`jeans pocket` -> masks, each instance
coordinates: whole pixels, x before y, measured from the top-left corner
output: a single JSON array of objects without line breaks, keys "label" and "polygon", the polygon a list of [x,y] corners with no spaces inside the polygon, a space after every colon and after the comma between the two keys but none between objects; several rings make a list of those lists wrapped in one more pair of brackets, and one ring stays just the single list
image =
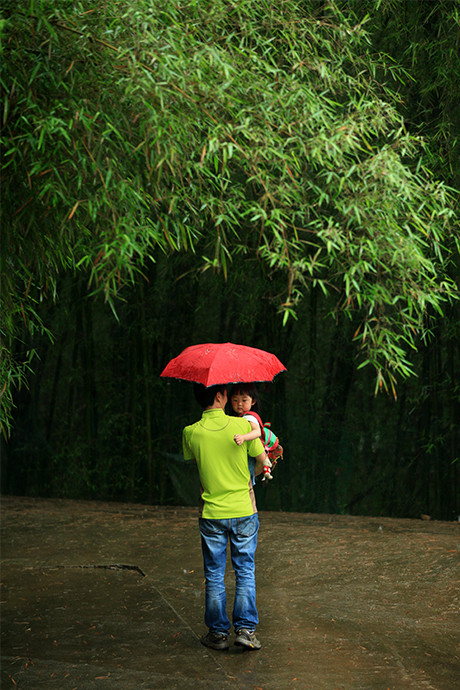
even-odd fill
[{"label": "jeans pocket", "polygon": [[249,537],[256,533],[259,526],[258,515],[254,513],[254,515],[238,519],[237,528],[237,532],[240,536]]},{"label": "jeans pocket", "polygon": [[221,521],[201,518],[199,520],[199,526],[201,534],[210,536],[220,534],[225,530],[220,522]]}]

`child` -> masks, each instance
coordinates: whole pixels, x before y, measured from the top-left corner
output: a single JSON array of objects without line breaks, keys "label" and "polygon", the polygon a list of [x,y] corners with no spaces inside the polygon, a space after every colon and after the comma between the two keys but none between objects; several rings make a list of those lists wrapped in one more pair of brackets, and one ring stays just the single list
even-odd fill
[{"label": "child", "polygon": [[[245,441],[249,441],[260,437],[267,453],[267,457],[263,472],[264,476],[263,479],[273,479],[269,469],[276,464],[276,458],[282,457],[283,450],[277,438],[270,429],[264,426],[260,416],[260,406],[257,391],[253,384],[241,383],[243,384],[235,384],[230,391],[230,400],[232,407],[234,413],[247,419],[251,423],[252,431],[245,434],[236,434],[234,438],[235,442],[240,445]],[[254,468],[254,461],[250,458],[248,458],[250,472],[253,483],[255,483]],[[275,461],[273,465],[270,459],[270,454]]]}]

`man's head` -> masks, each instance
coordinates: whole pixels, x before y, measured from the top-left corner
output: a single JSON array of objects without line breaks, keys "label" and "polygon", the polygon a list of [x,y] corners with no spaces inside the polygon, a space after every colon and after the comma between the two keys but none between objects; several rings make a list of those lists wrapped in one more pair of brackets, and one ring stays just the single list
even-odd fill
[{"label": "man's head", "polygon": [[227,401],[227,389],[225,385],[218,385],[207,387],[198,383],[194,383],[194,391],[195,397],[199,405],[204,409],[216,406],[217,407],[224,408]]}]

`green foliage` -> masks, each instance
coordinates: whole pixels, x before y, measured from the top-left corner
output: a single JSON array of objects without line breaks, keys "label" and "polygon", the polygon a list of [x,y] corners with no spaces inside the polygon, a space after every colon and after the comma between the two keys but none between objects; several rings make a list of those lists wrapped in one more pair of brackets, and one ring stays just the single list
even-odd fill
[{"label": "green foliage", "polygon": [[358,18],[368,17],[367,27],[370,33],[374,50],[378,51],[404,69],[405,77],[392,83],[400,94],[401,102],[400,109],[410,130],[429,139],[429,146],[423,151],[427,165],[450,184],[458,188],[460,184],[460,116],[458,105],[460,94],[460,32],[460,8],[457,0],[437,0],[429,2],[415,2],[408,0],[347,0],[339,3],[345,12],[354,12]]},{"label": "green foliage", "polygon": [[[409,352],[426,331],[426,313],[442,313],[444,302],[457,296],[454,284],[445,271],[450,257],[446,248],[453,226],[453,194],[419,165],[421,143],[406,133],[397,96],[386,84],[387,75],[402,75],[397,66],[372,55],[364,23],[351,21],[332,3],[256,0],[234,3],[225,0],[152,3],[141,0],[113,2],[5,2],[2,28],[3,182],[2,301],[12,321],[6,324],[3,344],[9,379],[19,382],[26,372],[10,355],[25,320],[30,328],[40,328],[33,302],[57,297],[58,276],[64,271],[85,270],[91,291],[103,294],[112,306],[123,285],[134,282],[161,253],[194,252],[193,270],[220,270],[228,276],[235,256],[258,257],[286,287],[270,295],[287,321],[311,289],[336,296],[332,312],[350,315],[362,365],[371,364],[377,372],[377,386],[394,387],[397,376],[410,374]],[[7,401],[4,423],[7,427],[11,397]]]}]

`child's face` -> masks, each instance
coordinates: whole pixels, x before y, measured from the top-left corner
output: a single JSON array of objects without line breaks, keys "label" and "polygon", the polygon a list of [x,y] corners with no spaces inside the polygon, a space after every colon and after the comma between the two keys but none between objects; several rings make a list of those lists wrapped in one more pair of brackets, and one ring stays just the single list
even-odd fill
[{"label": "child's face", "polygon": [[241,414],[245,413],[250,411],[255,402],[252,397],[245,393],[235,394],[231,396],[231,402],[234,412]]}]

